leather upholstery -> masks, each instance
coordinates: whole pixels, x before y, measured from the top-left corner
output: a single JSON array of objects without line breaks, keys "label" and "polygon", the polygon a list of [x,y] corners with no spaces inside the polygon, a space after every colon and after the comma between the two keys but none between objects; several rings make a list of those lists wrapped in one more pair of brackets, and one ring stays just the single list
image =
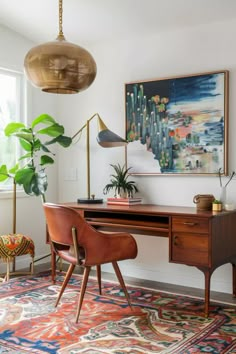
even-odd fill
[{"label": "leather upholstery", "polygon": [[[68,270],[65,281],[67,283],[62,285],[62,290],[59,296],[58,302],[71,275],[75,265],[82,265],[87,269],[87,278],[91,266],[97,266],[98,274],[100,278],[100,265],[111,262],[114,268],[121,285],[130,304],[127,291],[121,274],[117,262],[122,260],[133,259],[137,256],[137,245],[133,236],[127,233],[106,233],[97,231],[95,228],[91,227],[81,215],[71,208],[54,204],[45,203],[44,208],[48,230],[53,252],[60,257],[72,265]],[[80,307],[77,312],[76,322],[77,322],[80,310]],[[85,281],[84,287],[86,288],[87,279]],[[101,279],[98,279],[100,284]]]}]

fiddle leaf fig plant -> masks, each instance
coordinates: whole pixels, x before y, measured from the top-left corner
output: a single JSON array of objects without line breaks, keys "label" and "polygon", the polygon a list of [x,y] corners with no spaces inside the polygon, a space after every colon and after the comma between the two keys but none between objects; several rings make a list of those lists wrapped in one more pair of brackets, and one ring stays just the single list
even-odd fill
[{"label": "fiddle leaf fig plant", "polygon": [[49,114],[42,114],[34,119],[28,127],[24,123],[14,122],[10,123],[5,127],[4,132],[7,137],[13,136],[18,139],[23,153],[18,160],[18,163],[12,168],[8,169],[6,165],[0,166],[0,182],[2,182],[8,178],[13,178],[16,184],[23,186],[25,193],[29,195],[44,196],[48,186],[47,176],[45,170],[47,165],[53,164],[55,153],[50,149],[53,145],[58,144],[65,148],[70,146],[73,139],[64,135],[64,127],[57,122]]},{"label": "fiddle leaf fig plant", "polygon": [[124,194],[129,197],[133,197],[134,193],[138,192],[138,189],[133,180],[128,180],[130,176],[129,175],[129,171],[132,167],[126,168],[125,165],[121,168],[120,164],[115,165],[111,164],[111,165],[115,172],[115,174],[111,174],[111,178],[110,183],[109,183],[104,187],[103,192],[104,194],[108,194],[110,190],[114,189],[115,193],[115,197],[122,195],[120,194]]}]

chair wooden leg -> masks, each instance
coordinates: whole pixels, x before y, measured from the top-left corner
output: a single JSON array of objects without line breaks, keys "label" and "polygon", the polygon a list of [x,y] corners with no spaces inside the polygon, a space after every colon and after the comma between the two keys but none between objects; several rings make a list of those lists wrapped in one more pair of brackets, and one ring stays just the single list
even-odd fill
[{"label": "chair wooden leg", "polygon": [[14,256],[12,264],[12,271],[15,272],[16,270],[16,260]]},{"label": "chair wooden leg", "polygon": [[69,281],[74,270],[75,266],[74,264],[70,264],[69,268],[66,274],[65,278],[61,287],[61,288],[60,292],[56,301],[55,307],[57,307],[58,304],[65,289]]},{"label": "chair wooden leg", "polygon": [[59,258],[59,271],[62,272],[63,266],[63,262],[62,258]]},{"label": "chair wooden leg", "polygon": [[90,266],[86,266],[84,270],[84,273],[81,288],[79,298],[77,311],[76,316],[76,323],[78,323],[78,321],[82,305],[85,292],[89,275],[91,268]]},{"label": "chair wooden leg", "polygon": [[51,245],[51,270],[52,268],[51,272],[52,282],[54,285],[56,281],[56,255]]},{"label": "chair wooden leg", "polygon": [[124,282],[123,277],[121,273],[120,269],[116,261],[115,261],[113,262],[112,263],[113,267],[115,271],[116,275],[123,290],[126,297],[128,303],[131,309],[132,309],[132,305],[131,304],[130,299],[126,286]]},{"label": "chair wooden leg", "polygon": [[30,265],[30,270],[32,276],[34,273],[34,257],[32,257],[32,261]]},{"label": "chair wooden leg", "polygon": [[97,267],[97,279],[99,288],[99,292],[100,296],[102,294],[101,281],[101,266],[99,265],[97,265],[96,269]]},{"label": "chair wooden leg", "polygon": [[6,276],[6,281],[9,281],[10,277],[10,261],[7,257],[6,264],[7,269]]}]

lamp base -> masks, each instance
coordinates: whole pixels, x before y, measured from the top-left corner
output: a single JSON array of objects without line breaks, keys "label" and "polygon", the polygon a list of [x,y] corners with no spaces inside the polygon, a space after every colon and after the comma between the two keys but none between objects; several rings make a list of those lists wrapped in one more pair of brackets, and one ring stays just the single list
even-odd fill
[{"label": "lamp base", "polygon": [[103,203],[103,199],[91,198],[78,198],[77,201],[77,203],[82,204],[98,204]]}]

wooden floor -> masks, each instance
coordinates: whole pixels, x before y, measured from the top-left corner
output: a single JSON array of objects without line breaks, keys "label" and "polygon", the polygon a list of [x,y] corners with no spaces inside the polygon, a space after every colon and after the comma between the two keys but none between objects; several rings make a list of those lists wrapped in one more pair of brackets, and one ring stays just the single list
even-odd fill
[{"label": "wooden floor", "polygon": [[[124,277],[125,283],[131,285],[138,286],[164,291],[186,295],[199,297],[204,298],[204,290],[188,287],[159,282],[148,280],[140,279],[129,277]],[[236,306],[236,299],[230,294],[213,291],[211,291],[211,300],[218,302],[225,302]],[[50,263],[46,263],[48,264],[35,265],[35,273],[51,269],[50,268]],[[116,276],[111,273],[102,272],[102,278],[105,280],[113,280],[117,281]],[[75,273],[81,274],[83,270],[81,267],[76,267]],[[62,264],[63,270],[67,270],[67,266],[64,264]],[[93,270],[90,274],[94,275],[97,273]]]}]

